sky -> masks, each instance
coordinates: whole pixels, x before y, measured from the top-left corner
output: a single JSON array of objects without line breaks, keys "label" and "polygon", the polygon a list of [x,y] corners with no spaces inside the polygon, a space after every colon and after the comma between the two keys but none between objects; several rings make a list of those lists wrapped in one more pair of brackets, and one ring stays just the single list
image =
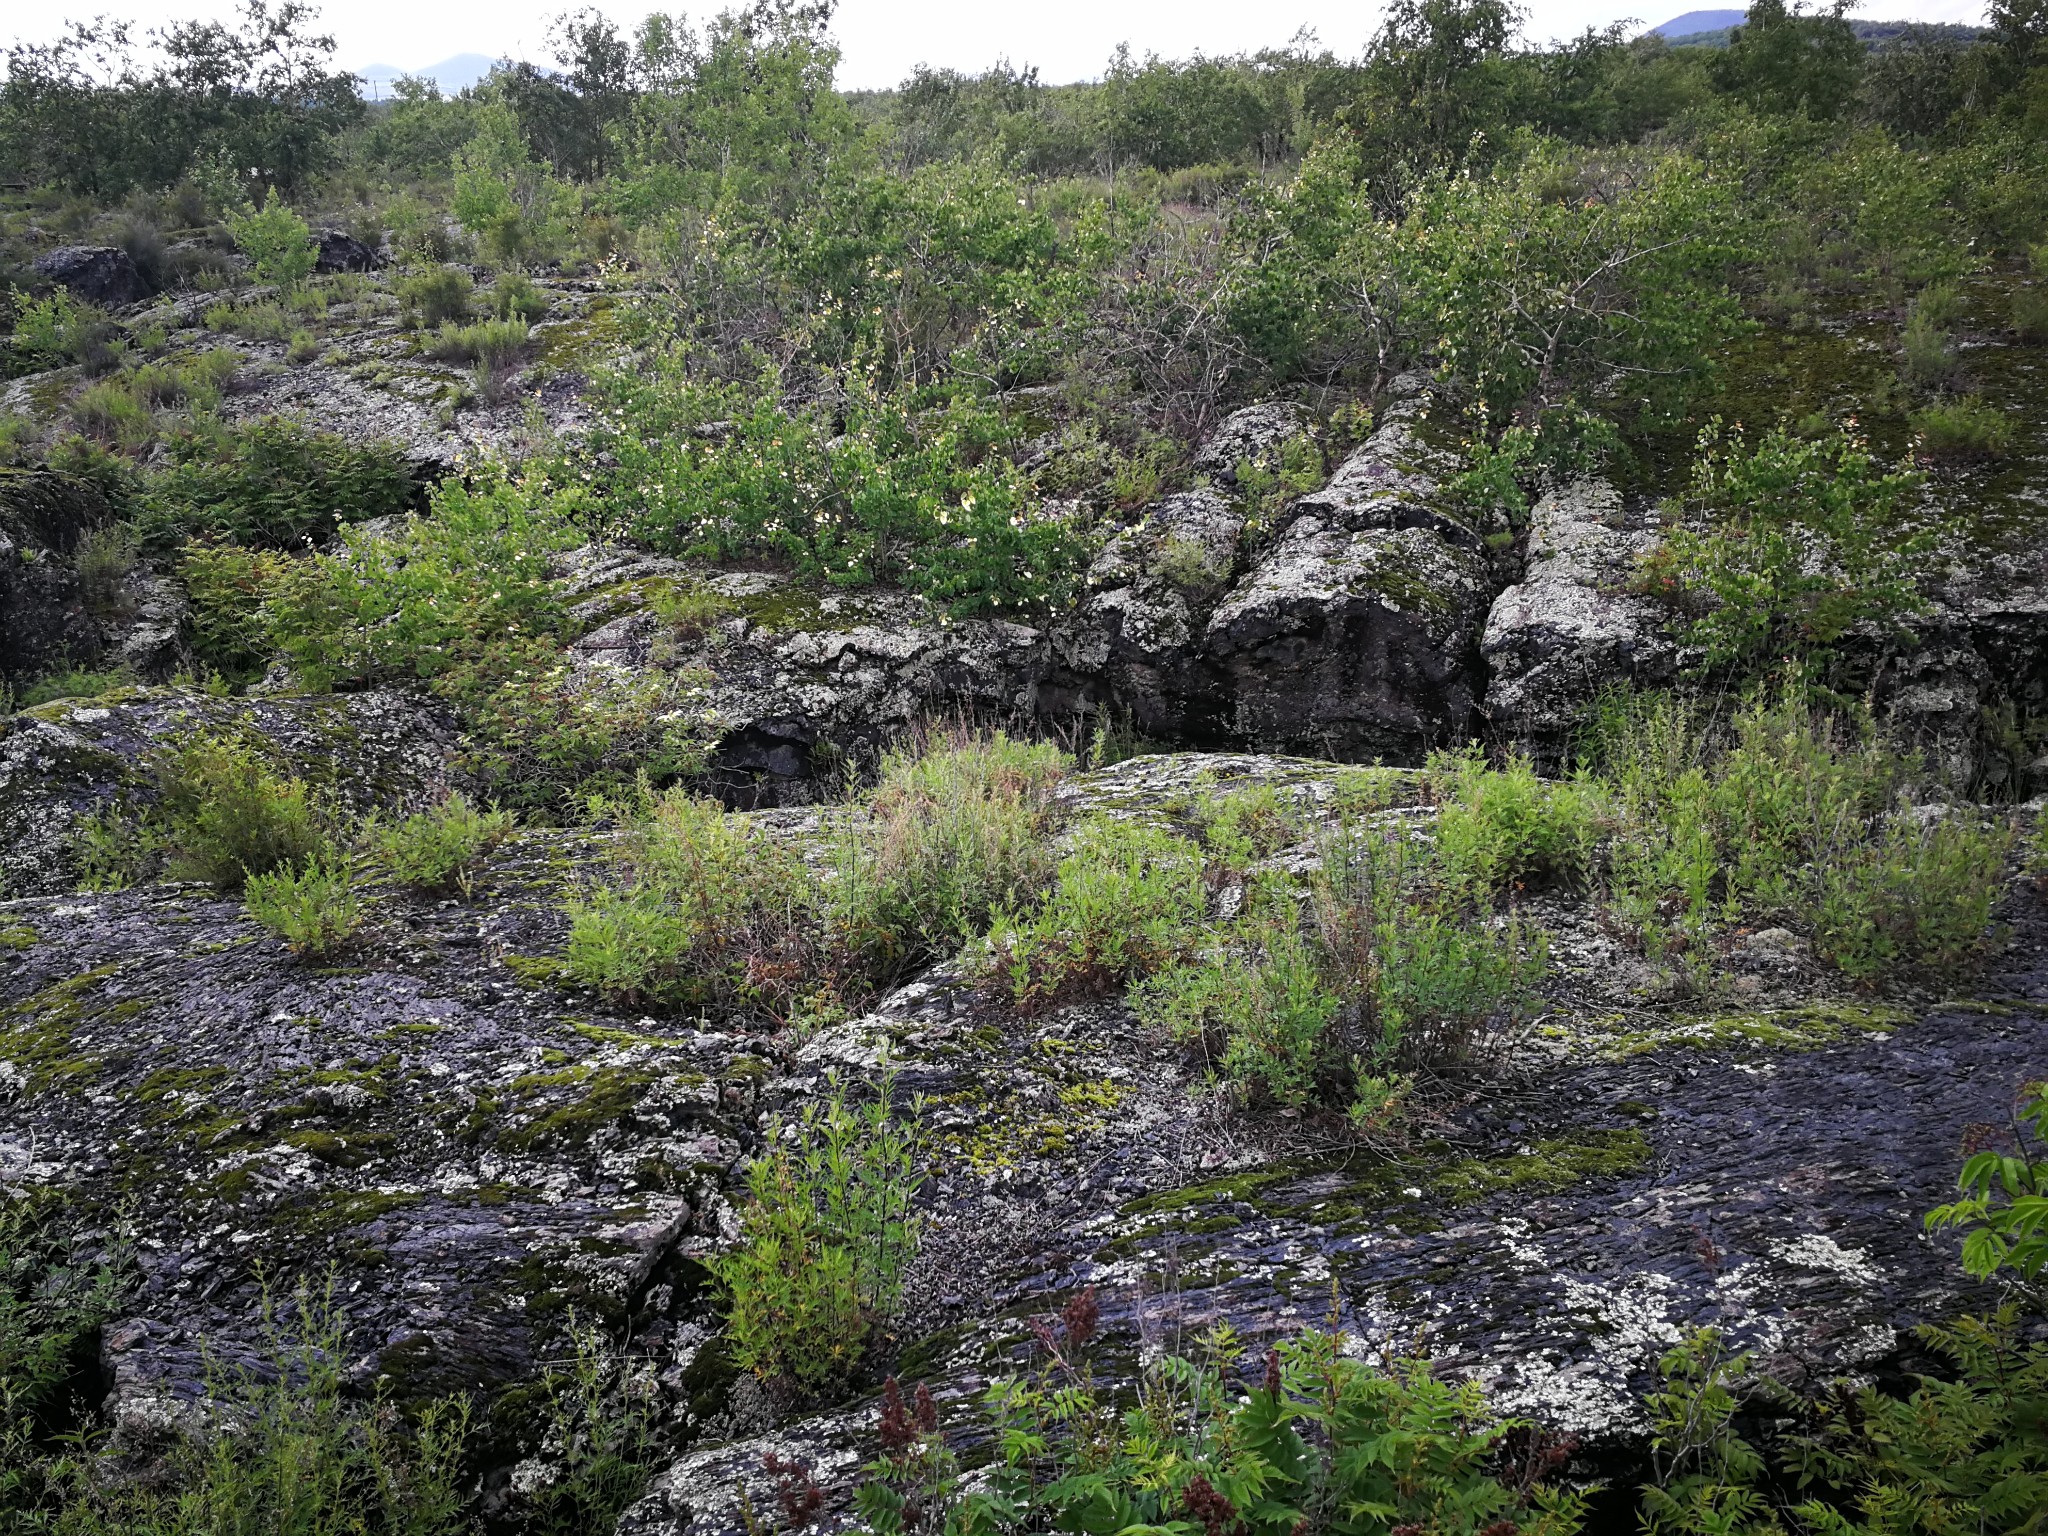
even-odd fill
[{"label": "sky", "polygon": [[[1357,53],[1378,22],[1381,6],[1332,0],[1280,0],[1253,6],[1241,0],[1032,0],[1024,5],[973,0],[843,0],[833,26],[844,51],[839,83],[848,88],[892,86],[920,62],[975,71],[1006,55],[1017,66],[1036,64],[1047,82],[1094,78],[1119,42],[1169,57],[1232,52],[1283,43],[1303,25],[1341,55]],[[352,70],[378,64],[418,70],[457,53],[544,57],[548,19],[573,5],[571,0],[337,0],[324,6],[320,25],[338,39],[337,63]],[[0,37],[43,42],[61,33],[66,20],[110,12],[146,26],[187,17],[232,15],[232,0],[62,0],[57,4],[10,6]],[[1667,0],[1650,10],[1612,0],[1530,0],[1528,34],[1538,40],[1573,35],[1590,26],[1633,18],[1645,28],[1688,10],[1715,8],[1714,0]],[[1983,0],[1870,0],[1856,14],[1878,20],[1982,21]],[[653,6],[608,0],[597,7],[628,27]],[[700,1],[690,13],[714,12],[730,0]]]}]

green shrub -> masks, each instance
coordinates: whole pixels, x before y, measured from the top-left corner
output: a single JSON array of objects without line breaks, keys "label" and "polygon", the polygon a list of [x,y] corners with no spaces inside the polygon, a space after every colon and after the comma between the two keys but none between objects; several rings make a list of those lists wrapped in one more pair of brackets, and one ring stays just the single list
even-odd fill
[{"label": "green shrub", "polygon": [[435,266],[398,280],[394,288],[403,308],[406,323],[433,329],[452,322],[463,322],[469,318],[473,284],[467,273],[451,266]]},{"label": "green shrub", "polygon": [[[1922,1375],[1906,1396],[1873,1384],[1835,1383],[1832,1391],[1811,1401],[1798,1398],[1753,1370],[1750,1355],[1731,1353],[1713,1329],[1695,1330],[1661,1360],[1662,1388],[1649,1396],[1656,1478],[1641,1491],[1644,1530],[1674,1536],[1722,1536],[1729,1531],[1807,1530],[1845,1536],[1931,1536],[1952,1528],[1956,1512],[1987,1530],[2023,1531],[2048,1503],[2048,1435],[2042,1428],[2041,1404],[2048,1399],[2048,1345],[2022,1342],[2016,1315],[2009,1309],[1991,1318],[1964,1318],[1952,1326],[1921,1325],[1920,1341],[1949,1363],[1944,1376]],[[1781,1446],[1781,1474],[1733,1428],[1738,1412],[1762,1406],[1790,1430]]]},{"label": "green shrub", "polygon": [[714,731],[691,706],[696,688],[690,676],[599,667],[575,674],[540,645],[509,645],[485,652],[477,664],[442,676],[435,685],[458,704],[470,726],[464,765],[497,803],[552,815],[590,797],[627,793],[641,778],[658,787],[702,774]]},{"label": "green shrub", "polygon": [[997,913],[1030,902],[1052,878],[1051,792],[1071,762],[1054,746],[957,729],[927,736],[884,757],[880,781],[863,818],[848,821],[834,837],[831,850],[833,914],[845,942],[874,980],[884,983],[925,960],[948,953],[984,932]]},{"label": "green shrub", "polygon": [[312,332],[302,329],[292,332],[286,352],[286,361],[295,366],[302,366],[315,360],[320,354],[320,343]]},{"label": "green shrub", "polygon": [[638,818],[627,831],[617,858],[626,882],[620,887],[601,886],[572,904],[566,962],[575,978],[627,1003],[681,1008],[737,1008],[781,1018],[816,987],[823,963],[817,948],[817,887],[799,856],[753,825],[711,801],[672,791],[658,797],[644,792]]},{"label": "green shrub", "polygon": [[1170,966],[1132,989],[1131,1002],[1139,1020],[1179,1041],[1202,1043],[1215,1070],[1228,1082],[1274,1103],[1300,1106],[1314,1097],[1318,1072],[1345,1065],[1330,1032],[1342,1005],[1330,986],[1320,956],[1288,914],[1287,920],[1265,920],[1224,936],[1218,946],[1193,964]]},{"label": "green shrub", "polygon": [[172,440],[172,465],[148,479],[136,524],[148,546],[166,551],[189,538],[201,536],[248,545],[287,547],[328,536],[341,524],[392,515],[409,509],[418,488],[404,459],[388,444],[358,445],[338,435],[313,431],[279,418],[266,418],[221,438],[192,436]]},{"label": "green shrub", "polygon": [[140,556],[139,540],[133,528],[120,524],[110,524],[90,529],[80,535],[73,553],[73,565],[78,577],[81,595],[90,611],[101,614],[113,613],[120,607],[125,584],[134,571]]},{"label": "green shrub", "polygon": [[1601,829],[1599,799],[1585,783],[1545,781],[1524,756],[1511,755],[1501,769],[1489,768],[1477,748],[1458,754],[1440,754],[1430,763],[1434,790],[1442,804],[1434,830],[1442,874],[1449,882],[1486,894],[1537,880],[1573,884],[1583,881]]},{"label": "green shrub", "polygon": [[232,683],[242,683],[263,675],[271,654],[263,606],[267,597],[280,586],[292,558],[274,550],[196,541],[188,542],[179,553],[177,571],[189,599],[185,636],[197,661]]},{"label": "green shrub", "polygon": [[696,585],[671,583],[654,590],[649,600],[651,610],[667,629],[679,639],[701,638],[735,610],[732,601],[710,588]]},{"label": "green shrub", "polygon": [[921,1165],[920,1105],[913,1104],[907,1123],[891,1118],[894,1073],[884,1072],[868,1105],[850,1109],[837,1082],[825,1104],[808,1106],[796,1122],[772,1121],[764,1137],[768,1150],[749,1165],[740,1244],[731,1253],[712,1257],[707,1264],[729,1299],[727,1339],[734,1364],[763,1378],[786,1378],[808,1392],[845,1379],[860,1362],[874,1328],[888,1319],[899,1297],[902,1276],[916,1252],[920,1228],[913,1206],[926,1177]]},{"label": "green shrub", "polygon": [[496,367],[517,358],[529,343],[529,327],[522,319],[484,321],[460,326],[445,322],[432,338],[423,343],[423,352],[438,361],[464,363],[484,363]]},{"label": "green shrub", "polygon": [[1306,819],[1294,795],[1284,786],[1256,784],[1224,791],[1205,791],[1193,806],[1192,816],[1198,827],[1206,860],[1214,867],[1237,872],[1298,841],[1306,834]]},{"label": "green shrub", "polygon": [[230,214],[227,221],[239,250],[249,258],[260,281],[288,289],[295,288],[312,272],[318,257],[318,247],[306,222],[285,205],[273,185],[260,209],[252,208]]},{"label": "green shrub", "polygon": [[1718,419],[1700,434],[1686,506],[1706,526],[1671,528],[1663,548],[1645,565],[1644,586],[1694,616],[1685,637],[1702,648],[1706,667],[1747,672],[1792,655],[1827,664],[1833,646],[1853,627],[1867,623],[1892,632],[1905,631],[1926,606],[1915,585],[1937,533],[1920,521],[1916,495],[1922,479],[1905,468],[1887,470],[1859,443],[1838,434],[1812,442],[1775,429],[1750,449],[1740,437],[1728,438]]},{"label": "green shrub", "polygon": [[250,743],[231,739],[198,739],[156,765],[156,776],[161,793],[159,807],[171,852],[171,872],[178,878],[203,880],[225,891],[239,890],[248,877],[282,869],[303,869],[327,857],[332,847],[311,791],[301,779],[278,776]]},{"label": "green shrub", "polygon": [[1963,317],[1964,299],[1961,290],[1952,282],[1942,281],[1927,284],[1915,298],[1912,311],[1914,316],[1923,317],[1931,326],[1948,327]]},{"label": "green shrub", "polygon": [[73,297],[67,290],[60,288],[34,299],[17,288],[10,292],[14,323],[9,345],[13,374],[83,362],[105,353],[114,324],[104,312]]},{"label": "green shrub", "polygon": [[155,424],[149,409],[132,394],[125,379],[115,378],[90,385],[70,402],[69,411],[76,429],[103,441],[128,448],[143,447],[154,438]]},{"label": "green shrub", "polygon": [[492,313],[500,320],[517,320],[528,326],[539,323],[550,311],[551,299],[522,272],[503,272],[498,275],[488,296]]},{"label": "green shrub", "polygon": [[515,818],[507,811],[479,811],[458,791],[430,810],[410,816],[376,832],[375,845],[378,856],[395,880],[436,895],[458,890],[466,897],[472,894],[474,872],[482,860],[511,834]]},{"label": "green shrub", "polygon": [[1976,399],[1966,398],[1938,401],[1912,414],[1909,421],[1920,439],[1923,451],[1932,458],[1994,457],[2009,452],[2013,441],[2013,425],[2009,415]]},{"label": "green shrub", "polygon": [[2036,344],[2048,342],[2048,286],[2019,287],[2013,292],[2011,309],[2013,330],[2021,341]]},{"label": "green shrub", "polygon": [[1907,381],[1920,388],[1933,389],[1949,383],[1956,375],[1957,363],[1947,330],[1917,309],[1901,333],[1900,340],[1901,367]]},{"label": "green shrub", "polygon": [[1846,849],[1833,850],[1817,864],[1811,907],[1816,944],[1821,954],[1853,979],[1866,979],[1903,967],[1938,973],[1955,971],[1982,949],[2011,836],[2006,827],[1982,825],[1962,813],[1922,822],[1909,811],[1887,819],[1886,830],[1874,837],[1856,828]]},{"label": "green shrub", "polygon": [[[448,480],[433,493],[428,516],[410,518],[391,535],[342,529],[335,549],[295,564],[267,601],[271,636],[311,689],[326,689],[342,683],[374,684],[401,678],[477,685],[479,697],[531,659],[538,675],[556,663],[531,657],[526,642],[566,637],[567,614],[559,594],[545,579],[548,555],[583,541],[550,501],[510,482],[481,477],[474,489]],[[512,659],[500,666],[491,659],[509,646]]]},{"label": "green shrub", "polygon": [[35,680],[23,688],[15,700],[16,708],[23,709],[62,699],[92,699],[134,683],[132,674],[117,669],[100,671],[72,669]]},{"label": "green shrub", "polygon": [[1059,865],[1054,887],[1037,908],[1000,914],[976,958],[981,975],[1004,986],[1021,1008],[1040,1008],[1075,999],[1104,995],[1155,971],[1188,950],[1207,904],[1199,848],[1187,840],[1148,827],[1100,820],[1084,823]]},{"label": "green shrub", "polygon": [[363,911],[355,889],[356,873],[351,860],[328,853],[295,866],[286,865],[261,873],[250,873],[243,885],[243,899],[248,915],[284,940],[294,954],[311,961],[329,957],[354,937],[363,924]]},{"label": "green shrub", "polygon": [[1961,1198],[1927,1213],[1927,1230],[1967,1229],[1961,1256],[1965,1270],[1980,1282],[2004,1272],[2026,1284],[2036,1284],[2048,1266],[2048,1083],[2034,1082],[2024,1087],[2015,1121],[2018,1143],[2013,1151],[1983,1150],[1971,1153],[1957,1179]]},{"label": "green shrub", "polygon": [[[1196,1355],[1166,1354],[1146,1360],[1133,1405],[1125,1409],[1095,1379],[1088,1359],[1100,1315],[1091,1289],[1073,1298],[1047,1331],[1037,1371],[995,1382],[982,1401],[994,1462],[967,1486],[938,1429],[935,1407],[922,1388],[911,1411],[893,1377],[883,1395],[883,1453],[867,1467],[856,1500],[865,1525],[884,1536],[927,1530],[1087,1530],[1274,1533],[1325,1528],[1361,1533],[1428,1532],[1435,1536],[1575,1536],[1586,1514],[1587,1496],[1549,1485],[1539,1450],[1520,1478],[1507,1473],[1512,1436],[1542,1449],[1549,1445],[1535,1425],[1494,1414],[1476,1383],[1445,1378],[1425,1360],[1366,1357],[1340,1333],[1311,1329],[1282,1341],[1266,1354],[1263,1378],[1247,1382],[1237,1374],[1244,1344],[1225,1326],[1204,1337]],[[1316,1522],[1326,1511],[1357,1511],[1320,1528]]]},{"label": "green shrub", "polygon": [[696,381],[683,355],[661,356],[649,368],[606,373],[597,382],[604,404],[586,448],[612,505],[630,510],[625,531],[668,554],[717,561],[767,557],[789,562],[800,577],[844,587],[894,581],[960,614],[1030,610],[1071,592],[1087,559],[1087,543],[1065,517],[1038,503],[1029,479],[998,448],[1010,431],[1000,413],[963,390],[937,405],[911,389],[884,395],[855,382],[839,416],[785,403],[772,388],[715,388]]}]

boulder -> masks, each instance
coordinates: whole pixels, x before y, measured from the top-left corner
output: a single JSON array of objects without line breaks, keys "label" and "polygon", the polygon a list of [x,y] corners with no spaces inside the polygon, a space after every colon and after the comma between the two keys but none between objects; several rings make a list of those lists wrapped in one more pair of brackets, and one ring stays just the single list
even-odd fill
[{"label": "boulder", "polygon": [[1423,426],[1424,402],[1413,396],[1397,401],[1379,430],[1340,465],[1325,487],[1296,499],[1283,511],[1277,536],[1207,618],[1199,645],[1228,705],[1229,734],[1261,749],[1416,762],[1433,747],[1463,739],[1472,729],[1480,689],[1476,640],[1492,584],[1480,537],[1444,493],[1443,481],[1460,467],[1457,457],[1430,445]]},{"label": "boulder", "polygon": [[346,232],[329,227],[317,231],[318,253],[314,270],[320,273],[369,272],[379,265],[378,255],[374,250]]},{"label": "boulder", "polygon": [[1311,423],[1307,411],[1292,402],[1268,401],[1247,406],[1227,416],[1198,451],[1191,466],[1195,474],[1206,477],[1227,488],[1236,486],[1238,466],[1247,461],[1260,461],[1271,455],[1288,439],[1306,430]]},{"label": "boulder", "polygon": [[1487,617],[1481,647],[1488,673],[1484,708],[1495,730],[1546,760],[1556,760],[1598,695],[1614,685],[1653,686],[1671,681],[1681,653],[1657,602],[1630,589],[1640,559],[1657,546],[1657,534],[1626,513],[1619,492],[1604,482],[1587,479],[1543,497],[1531,514],[1525,579],[1499,593]]},{"label": "boulder", "polygon": [[103,307],[116,308],[141,301],[149,296],[150,288],[126,251],[117,247],[75,246],[56,249],[36,259],[33,267],[38,273],[63,287],[81,299]]}]

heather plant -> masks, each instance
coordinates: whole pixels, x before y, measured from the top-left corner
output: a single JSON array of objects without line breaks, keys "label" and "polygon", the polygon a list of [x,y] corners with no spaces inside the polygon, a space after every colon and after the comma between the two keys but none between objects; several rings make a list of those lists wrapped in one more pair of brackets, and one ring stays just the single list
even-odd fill
[{"label": "heather plant", "polygon": [[295,956],[314,961],[329,958],[354,938],[363,925],[363,911],[356,887],[358,874],[353,861],[337,851],[330,851],[295,865],[287,864],[246,876],[242,897],[249,916],[282,939]]},{"label": "heather plant", "polygon": [[1059,863],[1053,887],[1035,907],[1000,912],[974,957],[981,975],[1005,988],[1021,1008],[1038,1008],[1069,1000],[1104,995],[1158,970],[1190,948],[1205,910],[1207,894],[1199,848],[1190,841],[1153,828],[1107,820],[1084,822]]},{"label": "heather plant", "polygon": [[475,874],[480,863],[511,834],[516,820],[509,811],[478,809],[458,790],[433,807],[373,831],[374,852],[393,878],[426,894],[460,893],[466,898],[472,894]]},{"label": "heather plant", "polygon": [[324,814],[304,780],[280,775],[248,741],[224,738],[200,738],[158,762],[155,772],[161,795],[157,808],[170,852],[169,871],[179,878],[203,880],[224,891],[239,891],[249,877],[279,870],[303,870],[325,858],[332,848]]},{"label": "heather plant", "polygon": [[690,583],[671,583],[655,589],[649,597],[649,608],[672,635],[685,640],[702,638],[735,610],[731,600],[711,588]]},{"label": "heather plant", "polygon": [[575,978],[623,1002],[679,1008],[744,1009],[779,1019],[820,984],[824,962],[818,947],[817,884],[798,855],[743,818],[727,813],[718,803],[675,790],[659,795],[643,789],[637,813],[617,852],[622,884],[598,886],[572,904],[566,962]]},{"label": "heather plant", "polygon": [[934,731],[884,756],[876,788],[859,818],[845,821],[833,837],[830,851],[832,916],[843,943],[869,977],[884,982],[914,965],[951,952],[985,932],[999,913],[1030,903],[1051,880],[1054,867],[1051,794],[1072,763],[1056,746],[958,727]]},{"label": "heather plant", "polygon": [[518,358],[529,343],[529,326],[523,319],[487,319],[466,326],[447,322],[421,343],[425,355],[440,361],[459,363],[481,363],[499,367]]},{"label": "heather plant", "polygon": [[1910,423],[1920,440],[1922,450],[1929,458],[1942,459],[1998,457],[2011,450],[2014,433],[2010,416],[1972,396],[1936,401],[1910,415]]},{"label": "heather plant", "polygon": [[900,1121],[891,1110],[896,1076],[885,1069],[867,1103],[853,1107],[837,1081],[824,1103],[808,1105],[797,1119],[769,1125],[765,1152],[749,1164],[739,1246],[709,1263],[729,1301],[727,1335],[734,1364],[766,1379],[785,1378],[807,1393],[843,1380],[860,1363],[874,1330],[889,1319],[900,1297],[902,1277],[917,1252],[920,1225],[914,1204],[927,1175],[921,1170],[921,1104],[914,1102]]}]

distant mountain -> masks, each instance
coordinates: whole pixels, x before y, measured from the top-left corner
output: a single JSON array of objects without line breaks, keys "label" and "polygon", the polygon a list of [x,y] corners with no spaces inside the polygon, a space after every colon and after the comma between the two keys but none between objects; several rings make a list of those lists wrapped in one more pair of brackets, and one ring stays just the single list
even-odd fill
[{"label": "distant mountain", "polygon": [[1746,9],[1728,10],[1702,10],[1690,11],[1649,29],[1650,33],[1672,40],[1700,33],[1731,28],[1742,24],[1746,16]]},{"label": "distant mountain", "polygon": [[[1690,11],[1648,30],[1675,47],[1725,48],[1729,44],[1731,31],[1744,23],[1747,11]],[[1851,18],[1849,23],[1856,36],[1872,51],[1879,51],[1903,39],[1940,35],[1967,42],[1983,36],[1983,29],[1948,23],[1920,23],[1904,21],[1866,21]]]},{"label": "distant mountain", "polygon": [[445,95],[453,95],[478,83],[495,67],[497,60],[491,56],[475,53],[462,53],[421,69],[407,71],[380,64],[368,66],[354,72],[364,81],[364,94],[376,100],[389,95],[391,82],[402,75],[409,74],[434,81]]}]

